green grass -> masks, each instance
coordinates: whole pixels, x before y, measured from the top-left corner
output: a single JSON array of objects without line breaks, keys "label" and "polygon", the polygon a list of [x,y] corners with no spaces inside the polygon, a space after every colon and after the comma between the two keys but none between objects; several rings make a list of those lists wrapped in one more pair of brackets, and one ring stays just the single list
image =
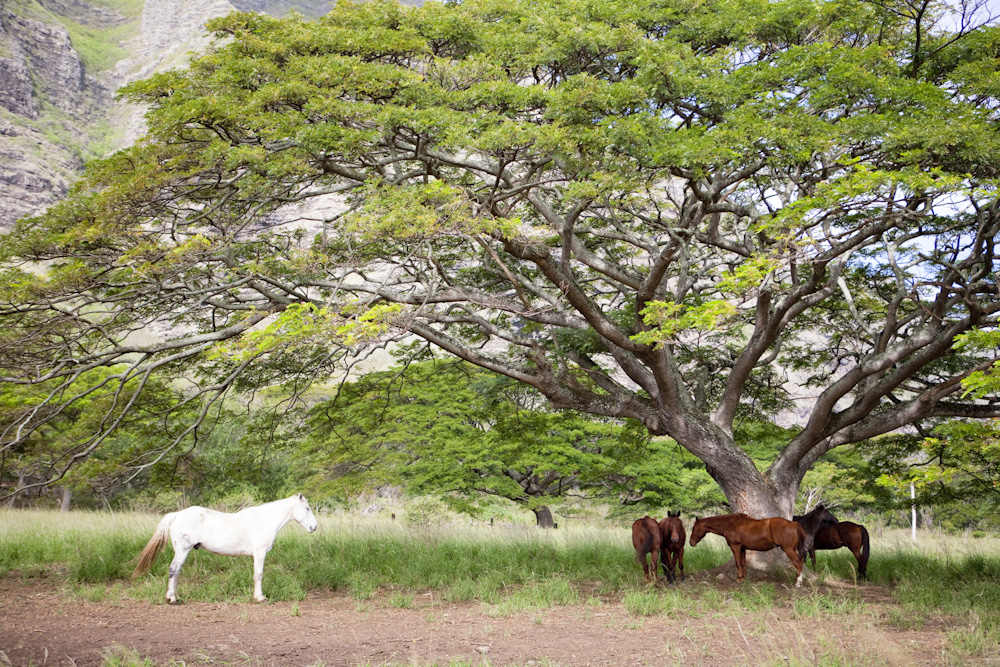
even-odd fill
[{"label": "green grass", "polygon": [[921,535],[916,544],[901,534],[893,534],[879,543],[877,565],[869,568],[873,581],[889,588],[898,607],[890,611],[889,622],[898,627],[918,629],[942,616],[950,617],[950,622],[959,625],[948,633],[947,650],[951,656],[978,656],[989,650],[995,651],[1000,641],[1000,544],[996,538],[958,538],[928,532]]},{"label": "green grass", "polygon": [[622,600],[624,608],[634,615],[645,616],[672,615],[679,609],[686,607],[690,603],[685,599],[689,596],[681,596],[673,589],[666,593],[662,593],[654,589],[646,589],[642,590],[631,590],[624,593]]},{"label": "green grass", "polygon": [[[264,592],[273,601],[304,599],[307,591],[323,589],[344,592],[360,600],[370,600],[392,590],[403,597],[432,588],[448,601],[476,601],[490,605],[505,604],[524,607],[578,603],[576,588],[585,586],[601,596],[643,586],[641,570],[636,563],[628,534],[625,528],[574,528],[543,532],[529,526],[467,527],[414,527],[386,521],[321,518],[321,530],[310,536],[294,525],[283,529],[265,563]],[[148,575],[130,582],[134,562],[160,517],[133,513],[116,514],[0,511],[0,576],[60,576],[79,594],[97,600],[108,587],[120,586],[129,597],[157,602],[163,599],[171,550],[167,546]],[[252,578],[252,559],[220,556],[200,550],[191,552],[178,581],[181,599],[207,601],[249,601]],[[692,550],[688,558],[689,572],[725,562],[728,551],[706,547]]]},{"label": "green grass", "polygon": [[[996,654],[1000,636],[1000,542],[996,537],[968,539],[927,534],[915,545],[900,531],[874,541],[869,569],[873,582],[892,601],[875,612],[864,601],[866,586],[832,590],[822,584],[828,580],[852,581],[854,558],[845,550],[819,553],[819,584],[797,591],[772,580],[754,581],[754,574],[738,588],[695,579],[673,587],[645,585],[625,527],[599,526],[540,531],[530,526],[458,526],[415,527],[383,520],[321,517],[319,531],[311,536],[292,524],[281,532],[265,566],[264,593],[273,601],[301,601],[312,590],[332,590],[354,597],[362,607],[411,608],[429,592],[435,600],[482,603],[485,613],[496,617],[565,605],[602,605],[601,597],[617,598],[637,625],[650,616],[701,618],[737,614],[748,619],[773,613],[776,607],[791,606],[792,616],[803,621],[836,618],[849,619],[865,613],[888,627],[919,630],[930,624],[946,627],[946,653],[954,663]],[[134,559],[152,533],[159,516],[131,513],[18,511],[0,510],[0,576],[54,579],[70,594],[82,599],[111,601],[130,598],[162,604],[171,549],[167,547],[149,575],[131,581]],[[178,582],[182,600],[243,603],[251,601],[252,559],[219,556],[200,550],[191,553]],[[685,550],[687,575],[727,562],[730,553],[720,539]],[[831,648],[829,664],[848,664]]]},{"label": "green grass", "polygon": [[775,605],[776,597],[776,590],[773,584],[765,582],[752,586],[744,586],[737,590],[733,590],[733,595],[734,601],[740,604],[746,611],[751,612],[771,609]]},{"label": "green grass", "polygon": [[810,591],[797,596],[793,602],[793,608],[796,616],[803,619],[821,617],[831,615],[851,614],[857,611],[862,607],[863,603],[857,591],[846,591],[835,594],[828,592]]},{"label": "green grass", "polygon": [[138,554],[155,527],[157,519],[150,516],[79,512],[63,514],[57,512],[0,510],[0,577],[16,570],[23,577],[40,576],[54,572],[74,583],[104,583],[127,577],[132,567],[127,562]]},{"label": "green grass", "polygon": [[129,55],[129,50],[122,48],[119,44],[138,34],[138,23],[134,22],[126,23],[115,27],[102,29],[80,24],[68,19],[60,18],[60,22],[69,32],[71,42],[88,72],[97,72],[109,69],[116,63]]}]

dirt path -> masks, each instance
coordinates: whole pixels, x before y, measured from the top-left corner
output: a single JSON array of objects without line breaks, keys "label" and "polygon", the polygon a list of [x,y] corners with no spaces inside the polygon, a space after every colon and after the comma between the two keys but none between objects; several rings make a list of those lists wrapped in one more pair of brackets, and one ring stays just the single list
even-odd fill
[{"label": "dirt path", "polygon": [[945,631],[896,629],[883,621],[876,601],[857,614],[826,617],[821,622],[796,616],[791,602],[753,613],[703,612],[693,608],[678,614],[645,618],[631,614],[616,600],[597,606],[557,607],[492,617],[488,607],[475,603],[450,604],[419,594],[411,609],[389,608],[386,599],[363,602],[337,595],[310,594],[307,600],[260,605],[242,604],[188,603],[172,606],[130,600],[86,602],[63,595],[51,585],[0,579],[0,666],[99,666],[108,647],[124,646],[163,665],[173,659],[193,664],[282,667],[323,666],[472,664],[540,666],[611,665],[715,665],[802,664],[901,665],[939,665],[949,662],[944,653]]}]

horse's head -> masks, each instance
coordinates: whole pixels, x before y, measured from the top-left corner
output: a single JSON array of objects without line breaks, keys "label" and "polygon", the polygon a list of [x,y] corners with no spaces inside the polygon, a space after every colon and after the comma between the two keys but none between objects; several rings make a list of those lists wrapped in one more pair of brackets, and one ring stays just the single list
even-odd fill
[{"label": "horse's head", "polygon": [[680,543],[683,539],[683,524],[680,519],[680,511],[668,511],[668,516],[665,525],[667,529],[667,533],[664,537],[672,543]]},{"label": "horse's head", "polygon": [[694,547],[704,537],[707,532],[707,526],[703,519],[696,518],[693,526],[692,527],[690,542],[690,546]]},{"label": "horse's head", "polygon": [[825,506],[821,505],[814,510],[819,525],[838,525],[838,520]]},{"label": "horse's head", "polygon": [[300,493],[295,496],[298,502],[294,506],[292,512],[292,518],[305,528],[310,533],[314,532],[318,527],[318,523],[306,499],[303,494]]}]

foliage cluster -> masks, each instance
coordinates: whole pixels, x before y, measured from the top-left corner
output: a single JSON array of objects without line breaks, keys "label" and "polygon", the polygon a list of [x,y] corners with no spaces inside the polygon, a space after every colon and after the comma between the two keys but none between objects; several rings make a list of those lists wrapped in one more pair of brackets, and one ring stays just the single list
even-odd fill
[{"label": "foliage cluster", "polygon": [[[437,493],[457,509],[477,514],[480,500],[493,495],[520,503],[533,511],[571,497],[599,498],[626,492],[635,476],[627,471],[647,456],[648,437],[633,425],[597,419],[569,411],[552,411],[538,393],[496,374],[455,361],[430,361],[370,374],[354,382],[341,385],[335,397],[312,408],[311,434],[302,448],[297,466],[313,472],[305,487],[322,495],[355,493],[364,488],[401,484],[412,494]],[[659,475],[669,474],[670,468],[660,468]]]}]

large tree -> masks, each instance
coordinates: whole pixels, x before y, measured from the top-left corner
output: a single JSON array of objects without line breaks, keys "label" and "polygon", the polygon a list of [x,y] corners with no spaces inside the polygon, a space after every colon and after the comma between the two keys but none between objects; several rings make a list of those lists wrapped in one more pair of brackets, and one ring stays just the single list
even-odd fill
[{"label": "large tree", "polygon": [[[435,348],[534,387],[557,408],[640,421],[653,435],[668,435],[704,462],[734,508],[755,515],[790,515],[799,483],[812,464],[829,449],[937,418],[997,416],[996,394],[964,396],[961,382],[993,362],[993,349],[952,348],[956,335],[996,328],[1000,299],[995,263],[1000,155],[1000,36],[981,4],[964,3],[954,12],[937,0],[535,0],[468,0],[409,9],[388,1],[338,5],[318,22],[236,13],[209,24],[221,41],[186,70],[164,73],[125,89],[128,99],[149,106],[147,139],[96,165],[70,199],[40,218],[24,221],[5,241],[0,365],[6,382],[70,381],[85,369],[125,361],[120,379],[212,361],[197,379],[208,403],[236,385],[321,376],[335,356],[355,344],[409,334]],[[743,412],[763,409],[791,370],[806,388],[795,397],[804,425],[763,471],[732,438]],[[134,331],[160,322],[173,326],[162,339],[142,340]],[[5,433],[5,446],[39,424],[38,412]]]}]

